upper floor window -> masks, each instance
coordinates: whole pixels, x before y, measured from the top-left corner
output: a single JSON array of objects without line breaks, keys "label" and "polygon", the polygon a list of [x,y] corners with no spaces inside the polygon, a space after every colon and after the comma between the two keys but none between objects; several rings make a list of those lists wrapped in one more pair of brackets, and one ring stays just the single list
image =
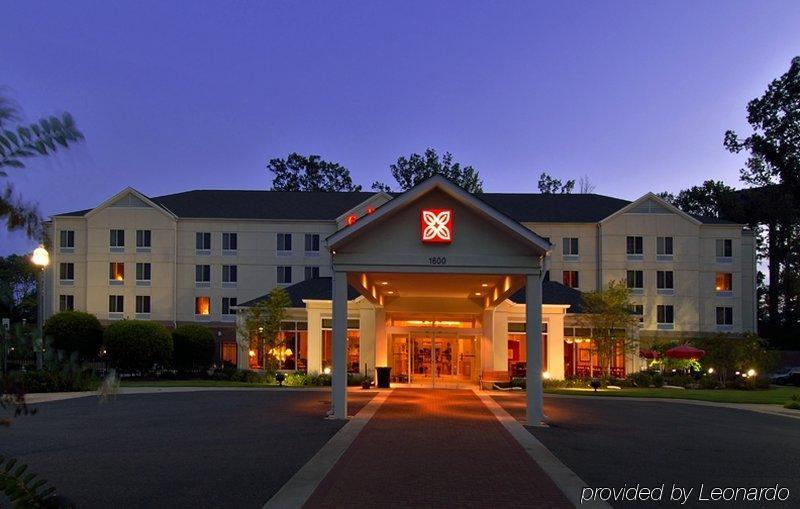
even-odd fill
[{"label": "upper floor window", "polygon": [[728,326],[733,325],[733,307],[716,307],[716,324],[722,326]]},{"label": "upper floor window", "polygon": [[657,305],[657,324],[674,324],[674,305]]},{"label": "upper floor window", "polygon": [[320,270],[318,266],[306,266],[305,269],[305,278],[306,280],[311,279],[319,278],[319,276]]},{"label": "upper floor window", "polygon": [[639,270],[628,270],[626,279],[628,288],[634,290],[640,290],[644,288],[643,279],[643,271]]},{"label": "upper floor window", "polygon": [[288,284],[292,283],[292,267],[288,266],[277,266],[277,280],[278,284]]},{"label": "upper floor window", "polygon": [[109,280],[113,282],[120,282],[124,281],[124,274],[125,270],[124,268],[125,264],[122,262],[111,262],[109,265]]},{"label": "upper floor window", "polygon": [[236,251],[238,248],[238,237],[237,233],[231,232],[223,232],[222,235],[222,251]]},{"label": "upper floor window", "polygon": [[732,239],[716,239],[716,258],[732,258]]},{"label": "upper floor window", "polygon": [[626,241],[626,253],[629,255],[643,255],[643,236],[627,236]]},{"label": "upper floor window", "polygon": [[110,229],[110,248],[113,250],[122,250],[125,245],[125,233],[123,229]]},{"label": "upper floor window", "polygon": [[196,251],[211,251],[211,232],[196,232]]},{"label": "upper floor window", "polygon": [[151,246],[151,230],[136,230],[136,245],[137,249],[149,249]]},{"label": "upper floor window", "polygon": [[732,273],[721,272],[717,272],[715,280],[715,290],[718,292],[732,292]]},{"label": "upper floor window", "polygon": [[238,280],[238,269],[237,265],[222,265],[222,283],[236,283]]},{"label": "upper floor window", "polygon": [[196,265],[196,274],[195,281],[197,285],[207,286],[210,285],[211,277],[211,266],[206,264],[202,265]]},{"label": "upper floor window", "polygon": [[109,310],[108,308],[109,313],[124,313],[124,296],[120,295],[109,295]]},{"label": "upper floor window", "polygon": [[136,278],[137,282],[151,281],[151,263],[136,263]]},{"label": "upper floor window", "polygon": [[674,254],[673,251],[673,237],[657,237],[656,241],[657,245],[657,248],[656,252],[659,257],[670,257]]},{"label": "upper floor window", "polygon": [[305,234],[305,251],[310,253],[311,252],[319,252],[320,248],[320,238],[319,234]]},{"label": "upper floor window", "polygon": [[149,314],[151,311],[151,297],[147,296],[137,295],[135,298],[135,312],[138,314]]},{"label": "upper floor window", "polygon": [[68,262],[61,262],[59,265],[59,279],[62,281],[74,281],[74,263]]},{"label": "upper floor window", "polygon": [[235,315],[235,309],[234,309],[237,305],[237,297],[223,297],[221,304],[221,315]]},{"label": "upper floor window", "polygon": [[59,311],[70,311],[74,310],[74,295],[59,295]]},{"label": "upper floor window", "polygon": [[579,288],[579,271],[563,271],[563,285],[573,288]]},{"label": "upper floor window", "polygon": [[656,279],[657,283],[657,289],[662,290],[670,290],[674,289],[673,271],[657,271],[657,275]]},{"label": "upper floor window", "polygon": [[565,258],[576,257],[579,255],[579,239],[574,237],[564,237],[562,240],[562,252]]},{"label": "upper floor window", "polygon": [[277,233],[277,250],[280,252],[288,252],[292,251],[292,233]]},{"label": "upper floor window", "polygon": [[72,230],[60,230],[60,243],[59,245],[62,250],[69,250],[74,249],[75,245],[75,232]]}]

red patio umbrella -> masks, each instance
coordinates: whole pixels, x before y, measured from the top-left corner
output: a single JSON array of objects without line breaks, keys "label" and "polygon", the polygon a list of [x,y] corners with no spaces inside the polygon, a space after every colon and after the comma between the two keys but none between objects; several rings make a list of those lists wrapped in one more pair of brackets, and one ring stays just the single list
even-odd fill
[{"label": "red patio umbrella", "polygon": [[686,344],[685,344],[670,349],[666,351],[666,356],[671,358],[682,359],[697,359],[701,358],[705,355],[705,351],[701,349],[696,348]]},{"label": "red patio umbrella", "polygon": [[659,357],[659,353],[655,351],[641,348],[639,353],[640,357],[647,359],[656,359]]}]

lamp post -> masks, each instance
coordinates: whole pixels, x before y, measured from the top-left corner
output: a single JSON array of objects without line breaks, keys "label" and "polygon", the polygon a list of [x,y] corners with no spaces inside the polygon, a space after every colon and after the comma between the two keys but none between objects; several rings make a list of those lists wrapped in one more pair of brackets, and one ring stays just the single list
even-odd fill
[{"label": "lamp post", "polygon": [[50,262],[49,253],[41,243],[33,252],[31,259],[32,263],[40,268],[38,318],[39,340],[39,344],[35,345],[37,370],[41,370],[43,366],[43,326],[45,315],[46,291],[45,271]]}]

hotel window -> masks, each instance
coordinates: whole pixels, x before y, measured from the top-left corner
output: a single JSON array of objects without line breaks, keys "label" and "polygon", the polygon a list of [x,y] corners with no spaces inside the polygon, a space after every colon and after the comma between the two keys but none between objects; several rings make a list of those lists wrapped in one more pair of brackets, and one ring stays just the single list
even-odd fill
[{"label": "hotel window", "polygon": [[195,315],[202,316],[206,316],[210,315],[211,311],[210,301],[210,297],[201,296],[195,298]]},{"label": "hotel window", "polygon": [[136,230],[136,245],[137,251],[148,251],[151,247],[151,230]]},{"label": "hotel window", "polygon": [[151,263],[136,263],[136,282],[151,282]]},{"label": "hotel window", "polygon": [[656,276],[657,288],[659,290],[674,290],[674,280],[673,271],[657,271],[657,278]]},{"label": "hotel window", "polygon": [[[526,323],[522,322],[508,322],[507,327],[507,344],[508,366],[509,374],[513,377],[526,377],[527,359],[526,328]],[[542,370],[547,372],[548,368],[547,342],[548,332],[548,323],[544,321],[541,325],[542,337]]]},{"label": "hotel window", "polygon": [[[347,367],[348,373],[358,373],[360,365],[360,321],[356,319],[348,319],[346,336],[347,346]],[[332,367],[332,319],[322,319],[323,349],[323,368],[328,367]]]},{"label": "hotel window", "polygon": [[231,251],[238,251],[238,237],[237,233],[227,232],[222,234],[222,250],[230,252]]},{"label": "hotel window", "polygon": [[292,251],[292,233],[277,233],[277,251],[280,253],[287,253]]},{"label": "hotel window", "polygon": [[109,265],[109,280],[112,282],[124,282],[124,262],[111,262]]},{"label": "hotel window", "polygon": [[109,313],[124,313],[124,297],[121,295],[109,295]]},{"label": "hotel window", "polygon": [[319,252],[320,248],[320,238],[319,234],[305,234],[305,253],[315,253]]},{"label": "hotel window", "polygon": [[733,307],[716,307],[716,324],[720,326],[729,326],[733,324]]},{"label": "hotel window", "polygon": [[657,237],[656,240],[657,245],[656,248],[657,260],[671,260],[673,256],[673,237]]},{"label": "hotel window", "polygon": [[627,287],[632,290],[637,290],[641,291],[644,287],[643,280],[643,271],[639,270],[627,270]]},{"label": "hotel window", "polygon": [[579,271],[563,271],[563,285],[573,288],[579,288]]},{"label": "hotel window", "polygon": [[74,310],[74,295],[59,295],[59,311],[70,311]]},{"label": "hotel window", "polygon": [[[304,372],[307,370],[307,360],[308,326],[307,322],[283,321],[281,325],[278,337],[279,343],[277,352],[278,354],[279,369],[290,370],[294,370]],[[348,334],[348,348],[350,346],[350,334]],[[352,331],[357,335],[358,331]],[[347,354],[350,354],[350,347]],[[354,362],[358,363],[358,359]]]},{"label": "hotel window", "polygon": [[222,265],[222,283],[234,284],[238,282],[238,269],[237,265]]},{"label": "hotel window", "polygon": [[221,311],[222,315],[235,315],[235,309],[232,309],[237,306],[237,297],[223,297],[221,304]]},{"label": "hotel window", "polygon": [[317,266],[309,266],[305,267],[305,280],[319,278],[319,267]]},{"label": "hotel window", "polygon": [[657,305],[657,323],[659,324],[670,325],[674,324],[674,305]]},{"label": "hotel window", "polygon": [[211,276],[211,265],[196,265],[195,270],[196,274],[195,279],[196,286],[206,287],[210,286]]},{"label": "hotel window", "polygon": [[59,277],[60,281],[74,281],[74,263],[68,262],[61,262],[59,265]]},{"label": "hotel window", "polygon": [[111,229],[110,232],[110,244],[109,244],[111,251],[120,252],[124,250],[125,243],[125,239],[124,230],[120,229]]},{"label": "hotel window", "polygon": [[60,233],[60,248],[62,252],[73,252],[75,244],[74,242],[75,232],[71,230],[61,230]]},{"label": "hotel window", "polygon": [[292,267],[288,266],[277,266],[277,280],[278,284],[288,284],[292,283]]},{"label": "hotel window", "polygon": [[716,258],[732,258],[732,239],[716,239]]},{"label": "hotel window", "polygon": [[203,253],[206,253],[211,250],[211,232],[196,232],[196,251]]},{"label": "hotel window", "polygon": [[579,252],[579,239],[572,237],[564,237],[562,240],[562,252],[564,260],[574,260],[578,258]]},{"label": "hotel window", "polygon": [[137,295],[135,299],[135,314],[149,314],[151,311],[150,303],[151,305],[151,297],[147,296]]},{"label": "hotel window", "polygon": [[715,281],[715,290],[718,292],[732,292],[732,273],[718,272],[717,271]]},{"label": "hotel window", "polygon": [[[630,259],[631,256],[639,256],[643,255],[643,237],[639,236],[627,236],[626,241],[626,252]],[[635,259],[641,259],[640,257]]]}]

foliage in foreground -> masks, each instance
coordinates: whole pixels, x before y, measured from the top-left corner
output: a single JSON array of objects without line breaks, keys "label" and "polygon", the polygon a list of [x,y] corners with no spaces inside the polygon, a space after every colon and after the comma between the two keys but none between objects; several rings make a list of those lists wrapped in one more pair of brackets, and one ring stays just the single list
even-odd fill
[{"label": "foliage in foreground", "polygon": [[54,508],[75,507],[55,494],[56,489],[48,484],[46,480],[38,478],[37,474],[27,472],[27,465],[19,463],[16,459],[0,456],[0,490],[15,507],[35,508],[56,507]]}]

